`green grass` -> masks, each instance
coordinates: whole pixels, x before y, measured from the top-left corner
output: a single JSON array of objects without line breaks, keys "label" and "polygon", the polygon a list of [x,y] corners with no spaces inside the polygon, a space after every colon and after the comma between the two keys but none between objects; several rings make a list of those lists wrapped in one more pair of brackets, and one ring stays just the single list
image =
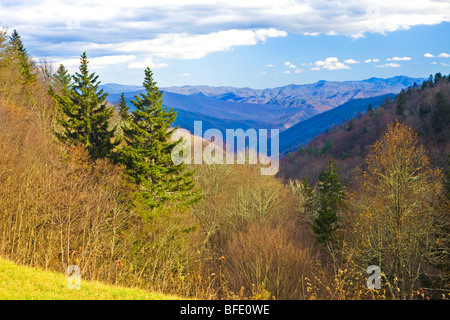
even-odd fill
[{"label": "green grass", "polygon": [[94,281],[84,281],[81,279],[81,289],[67,289],[67,278],[64,274],[40,270],[36,268],[21,266],[7,260],[0,258],[0,300],[114,300],[174,300],[179,298],[175,297],[134,288],[129,288],[109,285]]}]

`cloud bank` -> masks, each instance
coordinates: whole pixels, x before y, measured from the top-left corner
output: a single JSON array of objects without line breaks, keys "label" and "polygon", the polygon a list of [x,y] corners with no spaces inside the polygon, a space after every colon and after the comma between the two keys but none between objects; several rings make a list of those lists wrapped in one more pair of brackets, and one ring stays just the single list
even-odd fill
[{"label": "cloud bank", "polygon": [[[94,57],[103,57],[99,63],[107,64],[114,60],[124,63],[123,59],[132,68],[148,63],[158,67],[166,66],[164,59],[198,59],[215,52],[230,50],[237,46],[249,46],[263,43],[270,38],[285,37],[290,33],[317,36],[321,34],[334,35],[345,35],[356,39],[370,33],[384,33],[409,28],[416,25],[431,25],[450,20],[450,2],[433,0],[380,0],[375,2],[371,0],[302,0],[250,0],[246,1],[238,0],[217,1],[207,0],[187,0],[147,1],[135,0],[121,1],[77,0],[59,1],[3,0],[0,5],[0,20],[5,26],[19,30],[27,44],[35,53],[68,58],[79,55],[81,47]],[[345,63],[329,61],[315,67],[332,69],[346,68],[347,64],[355,63],[349,61]],[[116,57],[105,58],[112,55]]]}]

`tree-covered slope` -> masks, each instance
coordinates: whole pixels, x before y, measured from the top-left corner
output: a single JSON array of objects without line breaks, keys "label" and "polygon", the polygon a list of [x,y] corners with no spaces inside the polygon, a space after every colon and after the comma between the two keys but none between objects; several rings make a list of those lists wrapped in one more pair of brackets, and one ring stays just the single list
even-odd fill
[{"label": "tree-covered slope", "polygon": [[380,96],[369,98],[351,100],[335,108],[317,115],[306,120],[300,122],[288,129],[280,133],[279,139],[280,143],[280,152],[285,153],[292,151],[297,150],[299,146],[308,142],[317,135],[329,129],[335,125],[337,125],[353,117],[356,117],[360,112],[365,113],[370,105],[375,108],[382,104],[385,99],[395,97],[395,94],[387,94]]},{"label": "tree-covered slope", "polygon": [[[301,146],[281,160],[281,168],[279,175],[289,179],[294,178],[301,178],[305,175],[312,181],[317,180],[319,172],[326,166],[330,157],[334,158],[344,178],[348,178],[353,170],[359,165],[367,154],[371,146],[378,138],[389,123],[396,119],[412,128],[418,133],[420,140],[425,146],[434,165],[447,169],[447,157],[450,152],[450,82],[448,78],[437,74],[435,78],[424,82],[421,86],[413,86],[404,91],[393,100],[385,101],[381,106],[350,121],[346,121],[317,136],[305,146]],[[401,96],[406,97],[403,102]]]}]

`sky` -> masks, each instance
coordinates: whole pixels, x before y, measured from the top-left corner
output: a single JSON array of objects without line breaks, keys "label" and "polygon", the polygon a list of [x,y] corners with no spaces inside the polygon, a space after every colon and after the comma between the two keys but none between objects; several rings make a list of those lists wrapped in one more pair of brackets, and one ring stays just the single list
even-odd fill
[{"label": "sky", "polygon": [[375,77],[386,78],[399,75],[415,77],[427,77],[438,72],[450,74],[450,0],[269,0],[234,0],[220,1],[198,0],[118,0],[62,1],[0,0],[0,27],[18,31],[30,55],[38,62],[45,60],[57,66],[62,62],[72,74],[78,69],[80,55],[86,50],[90,64],[90,70],[96,72],[102,82],[135,85],[142,83],[146,66],[150,67],[159,86],[199,85],[270,88],[293,84],[313,83],[320,80],[335,81],[359,80]]}]

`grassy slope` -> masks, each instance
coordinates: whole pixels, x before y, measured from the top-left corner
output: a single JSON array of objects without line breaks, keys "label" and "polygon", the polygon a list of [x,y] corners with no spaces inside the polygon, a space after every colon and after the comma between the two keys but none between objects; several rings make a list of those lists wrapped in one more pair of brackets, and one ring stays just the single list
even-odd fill
[{"label": "grassy slope", "polygon": [[14,263],[0,258],[0,300],[78,300],[82,299],[91,300],[111,300],[115,299],[120,300],[173,300],[178,298],[166,295],[133,288],[128,288],[108,285],[98,282],[81,280],[81,290],[74,289],[70,290],[67,287],[67,277],[63,274],[40,270],[32,267],[20,266]]}]

